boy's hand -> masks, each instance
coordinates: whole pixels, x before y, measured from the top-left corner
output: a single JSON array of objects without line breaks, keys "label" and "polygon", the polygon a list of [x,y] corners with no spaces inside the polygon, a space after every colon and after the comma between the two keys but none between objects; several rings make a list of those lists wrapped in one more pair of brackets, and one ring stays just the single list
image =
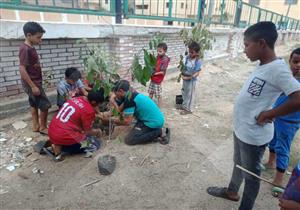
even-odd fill
[{"label": "boy's hand", "polygon": [[193,78],[190,76],[183,76],[182,74],[182,79],[185,80],[191,80]]},{"label": "boy's hand", "polygon": [[36,87],[32,87],[32,92],[34,96],[39,96],[40,94],[40,89],[39,88],[35,86]]},{"label": "boy's hand", "polygon": [[299,209],[300,205],[300,203],[297,202],[292,200],[288,200],[280,198],[279,201],[279,205],[281,208],[281,210],[295,210]]},{"label": "boy's hand", "polygon": [[274,120],[273,115],[272,115],[270,110],[268,111],[264,111],[260,113],[258,117],[256,117],[257,123],[258,125],[263,126],[267,123],[272,123]]}]

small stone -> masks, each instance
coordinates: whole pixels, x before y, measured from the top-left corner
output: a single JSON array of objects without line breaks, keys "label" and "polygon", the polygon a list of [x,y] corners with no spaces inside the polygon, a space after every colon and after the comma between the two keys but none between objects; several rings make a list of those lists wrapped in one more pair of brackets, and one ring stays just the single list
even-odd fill
[{"label": "small stone", "polygon": [[10,171],[14,171],[15,170],[15,166],[14,165],[10,165],[5,168]]},{"label": "small stone", "polygon": [[202,173],[206,173],[206,170],[202,169],[204,170],[201,170]]},{"label": "small stone", "polygon": [[35,173],[33,174],[37,173],[38,173],[39,168],[38,170],[35,166],[32,170],[32,173]]},{"label": "small stone", "polygon": [[132,161],[137,158],[136,156],[133,156],[129,157],[129,160]]},{"label": "small stone", "polygon": [[3,190],[1,186],[0,191],[0,195],[8,193],[8,191],[4,189]]},{"label": "small stone", "polygon": [[15,129],[17,130],[25,128],[27,125],[28,124],[23,121],[18,121],[12,124]]},{"label": "small stone", "polygon": [[24,139],[26,140],[24,141],[28,142],[32,141],[32,138],[30,137],[28,137]]},{"label": "small stone", "polygon": [[6,142],[8,140],[5,138],[0,138],[0,142]]}]

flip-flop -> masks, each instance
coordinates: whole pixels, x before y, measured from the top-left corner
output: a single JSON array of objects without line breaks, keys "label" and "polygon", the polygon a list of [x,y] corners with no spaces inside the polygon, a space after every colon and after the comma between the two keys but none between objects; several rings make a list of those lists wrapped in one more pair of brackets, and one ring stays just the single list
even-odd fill
[{"label": "flip-flop", "polygon": [[273,187],[271,191],[272,196],[277,198],[281,196],[280,195],[284,192],[284,189],[280,187]]},{"label": "flip-flop", "polygon": [[47,141],[40,141],[33,146],[34,151],[42,155],[42,154],[46,154],[43,149],[43,148],[47,147],[51,145],[51,143],[48,139]]},{"label": "flip-flop", "polygon": [[45,132],[46,129],[42,129],[44,130],[40,130],[39,133],[43,135],[47,135],[48,137],[48,132]]},{"label": "flip-flop", "polygon": [[237,198],[233,198],[229,197],[228,193],[227,192],[227,188],[223,187],[209,187],[207,188],[207,192],[210,196],[211,195],[215,197],[218,197],[232,201],[237,202],[239,201],[239,197]]},{"label": "flip-flop", "polygon": [[43,151],[52,158],[52,160],[56,161],[54,162],[59,162],[63,160],[62,154],[60,152],[60,154],[55,156],[55,154],[47,148],[43,148]]}]

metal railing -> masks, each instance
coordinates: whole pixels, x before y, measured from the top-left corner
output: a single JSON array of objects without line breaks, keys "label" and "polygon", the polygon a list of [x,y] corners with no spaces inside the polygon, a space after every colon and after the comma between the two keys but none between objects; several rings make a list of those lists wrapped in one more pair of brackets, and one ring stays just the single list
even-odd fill
[{"label": "metal railing", "polygon": [[[106,16],[113,16],[123,14],[123,18],[132,19],[143,19],[164,21],[170,25],[174,22],[186,22],[191,24],[201,22],[208,24],[226,25],[243,28],[260,21],[271,21],[275,23],[279,29],[300,30],[300,20],[293,18],[249,4],[240,0],[121,0],[36,0],[0,0],[0,8],[22,10],[67,13]],[[122,11],[116,12],[116,8],[121,8],[122,5]]]},{"label": "metal railing", "polygon": [[109,0],[111,1],[103,0],[0,0],[0,8],[8,9],[32,11],[47,12],[63,13],[80,14],[94,15],[103,16],[115,16],[115,0]]}]

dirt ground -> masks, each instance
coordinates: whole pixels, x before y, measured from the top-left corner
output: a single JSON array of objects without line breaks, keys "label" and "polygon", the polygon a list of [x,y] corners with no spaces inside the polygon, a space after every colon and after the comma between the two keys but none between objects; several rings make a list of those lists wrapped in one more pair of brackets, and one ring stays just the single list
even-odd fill
[{"label": "dirt ground", "polygon": [[[126,146],[122,140],[127,128],[118,128],[116,132],[122,134],[117,137],[115,133],[111,141],[105,141],[104,146],[91,158],[86,158],[82,155],[67,157],[63,162],[55,163],[45,156],[38,155],[32,151],[32,146],[36,141],[47,138],[31,132],[30,121],[25,121],[28,125],[25,129],[15,130],[10,124],[1,128],[1,132],[6,134],[7,142],[0,142],[1,154],[1,187],[0,191],[1,209],[56,209],[60,210],[83,209],[101,209],[105,210],[120,209],[170,209],[229,210],[238,208],[239,203],[218,199],[207,195],[206,188],[213,185],[227,186],[233,166],[232,159],[233,148],[232,135],[232,112],[234,99],[245,80],[254,66],[243,55],[234,59],[222,59],[206,63],[198,83],[196,104],[194,115],[181,116],[174,106],[175,95],[180,93],[181,85],[174,80],[177,73],[170,74],[163,85],[163,109],[166,119],[166,123],[171,129],[171,141],[169,145],[162,145],[157,143],[135,146]],[[255,209],[262,210],[270,210],[279,209],[277,199],[273,198],[270,193],[271,186],[262,182],[260,192],[256,201]],[[97,161],[98,157],[107,154],[114,155],[117,160],[116,170],[109,176],[100,175],[97,168]],[[295,165],[300,156],[300,135],[294,141],[290,166]],[[287,56],[296,43],[289,43],[276,49],[279,56]],[[19,157],[15,153],[24,155],[19,160],[20,164],[14,171],[8,171],[6,167]],[[8,122],[22,120],[24,115],[20,115],[6,121]],[[262,174],[267,178],[271,178],[273,171]],[[87,186],[83,186],[95,180],[99,182]],[[43,173],[33,173],[39,168]]]}]

